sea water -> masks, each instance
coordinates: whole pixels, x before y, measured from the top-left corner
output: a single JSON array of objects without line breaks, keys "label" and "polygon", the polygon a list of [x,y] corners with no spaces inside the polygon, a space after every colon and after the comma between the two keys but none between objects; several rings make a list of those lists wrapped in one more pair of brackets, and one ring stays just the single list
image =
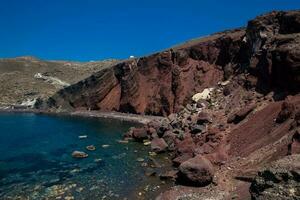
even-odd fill
[{"label": "sea water", "polygon": [[[75,117],[40,115],[27,113],[0,113],[0,199],[122,199],[130,197],[135,190],[147,181],[138,158],[147,159],[148,150],[143,145],[133,142],[126,144],[117,142],[130,127],[138,124],[113,120]],[[76,150],[88,153],[88,157],[81,159],[72,158],[71,153]],[[96,151],[89,151],[85,148],[89,145],[95,145]],[[87,135],[86,139],[79,139],[80,135]]]}]

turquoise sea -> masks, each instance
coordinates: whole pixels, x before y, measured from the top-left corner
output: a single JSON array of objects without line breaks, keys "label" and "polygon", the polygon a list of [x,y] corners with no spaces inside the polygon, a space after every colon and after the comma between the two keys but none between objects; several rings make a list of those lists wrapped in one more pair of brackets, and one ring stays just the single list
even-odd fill
[{"label": "turquoise sea", "polygon": [[[153,184],[151,189],[155,188],[156,181],[149,182],[149,178],[144,175],[144,170],[141,166],[141,162],[136,161],[139,158],[148,159],[147,155],[149,150],[141,144],[133,142],[126,144],[117,142],[128,129],[136,124],[114,120],[59,116],[54,116],[25,113],[1,113],[0,119],[0,199],[127,199],[132,199],[139,193],[136,189]],[[83,151],[89,154],[88,158],[80,159],[72,158],[71,153],[75,150]],[[89,151],[85,148],[89,145],[95,145],[96,151]],[[80,139],[79,135],[87,135],[87,139]],[[105,148],[101,145],[110,145]]]}]

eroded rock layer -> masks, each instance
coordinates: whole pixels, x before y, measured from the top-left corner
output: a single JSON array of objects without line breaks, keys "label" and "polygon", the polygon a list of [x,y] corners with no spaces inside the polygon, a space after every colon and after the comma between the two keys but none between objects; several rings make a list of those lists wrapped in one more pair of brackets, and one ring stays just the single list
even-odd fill
[{"label": "eroded rock layer", "polygon": [[[269,180],[265,174],[256,175],[264,167],[272,167],[273,161],[300,153],[300,48],[300,10],[289,12],[274,12],[260,16],[249,22],[247,28],[224,32],[189,42],[174,48],[142,58],[129,60],[101,71],[78,83],[62,90],[48,100],[46,107],[76,110],[85,109],[125,112],[167,116],[164,120],[154,120],[142,127],[132,129],[125,135],[125,139],[133,139],[146,145],[150,144],[152,154],[168,152],[173,164],[172,170],[162,177],[170,176],[179,184],[208,187],[186,191],[184,187],[178,186],[160,195],[157,199],[178,199],[190,195],[190,199],[251,199],[262,199],[276,196],[280,197],[291,193],[291,199],[299,197],[299,173],[293,174],[288,168],[282,176],[287,176],[287,180],[281,180],[273,186],[265,188]],[[290,185],[285,189],[280,187],[286,183]],[[271,176],[277,176],[278,172],[271,172]],[[288,162],[290,159],[284,159],[280,162]],[[289,166],[286,163],[280,166]]]},{"label": "eroded rock layer", "polygon": [[257,18],[249,22],[247,28],[220,33],[204,38],[198,39],[168,50],[145,57],[125,61],[110,68],[99,72],[80,82],[60,91],[49,100],[49,107],[60,107],[70,109],[112,110],[124,112],[157,115],[167,115],[180,110],[180,106],[189,103],[192,95],[206,88],[215,86],[218,82],[229,78],[233,75],[243,74],[239,83],[245,87],[255,87],[259,91],[266,93],[273,89],[296,92],[300,89],[299,55],[300,51],[299,18],[299,11],[293,12],[274,12]]}]

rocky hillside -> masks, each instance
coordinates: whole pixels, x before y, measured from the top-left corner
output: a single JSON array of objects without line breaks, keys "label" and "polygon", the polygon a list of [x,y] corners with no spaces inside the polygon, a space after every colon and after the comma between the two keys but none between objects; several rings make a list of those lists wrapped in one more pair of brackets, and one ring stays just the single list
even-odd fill
[{"label": "rocky hillside", "polygon": [[48,103],[49,107],[68,109],[113,110],[125,112],[154,115],[167,115],[180,110],[181,106],[191,102],[191,97],[207,88],[216,86],[219,82],[239,77],[239,85],[249,90],[253,89],[264,94],[272,91],[288,93],[298,92],[300,87],[299,68],[299,45],[300,41],[299,30],[299,11],[292,12],[274,12],[259,17],[249,22],[247,28],[218,33],[208,37],[195,40],[168,50],[145,57],[125,61],[105,70],[99,72],[80,82],[62,90],[49,99]]},{"label": "rocky hillside", "polygon": [[195,40],[165,51],[137,59],[128,60],[100,71],[84,80],[60,90],[42,105],[47,108],[73,110],[113,110],[134,113],[167,116],[164,120],[154,120],[143,127],[131,129],[124,138],[151,145],[151,151],[157,153],[168,152],[174,166],[159,177],[173,179],[177,185],[159,196],[157,199],[300,199],[300,168],[299,164],[300,140],[300,11],[272,12],[249,21],[246,28],[218,33],[208,37]]},{"label": "rocky hillside", "polygon": [[61,61],[45,61],[32,57],[17,57],[19,58],[5,59],[0,59],[0,107],[3,107],[23,104],[24,106],[32,104],[37,98],[46,99],[53,95],[56,92],[61,89],[77,82],[104,68],[105,68],[117,63],[117,60],[109,60],[98,62],[90,62],[84,63]]}]

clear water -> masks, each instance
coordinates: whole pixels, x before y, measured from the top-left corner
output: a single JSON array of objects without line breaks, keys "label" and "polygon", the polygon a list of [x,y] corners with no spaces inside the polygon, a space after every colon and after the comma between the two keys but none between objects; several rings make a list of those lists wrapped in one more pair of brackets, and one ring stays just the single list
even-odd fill
[{"label": "clear water", "polygon": [[[141,157],[146,159],[147,149],[142,145],[137,143],[131,142],[127,144],[121,144],[116,141],[122,139],[122,134],[128,130],[128,128],[136,124],[126,122],[97,119],[73,117],[62,117],[32,114],[23,114],[1,113],[0,119],[0,199],[123,199],[126,197],[131,197],[135,190],[146,182],[146,178],[140,162],[137,162],[137,158]],[[75,150],[84,151],[89,154],[88,158],[82,159],[78,159],[72,158],[71,153]],[[96,145],[96,151],[89,151],[85,149],[87,145]],[[78,135],[88,135],[87,139],[79,139]],[[102,145],[111,145],[107,148],[103,148]],[[103,160],[99,162],[94,161],[99,158]]]}]

